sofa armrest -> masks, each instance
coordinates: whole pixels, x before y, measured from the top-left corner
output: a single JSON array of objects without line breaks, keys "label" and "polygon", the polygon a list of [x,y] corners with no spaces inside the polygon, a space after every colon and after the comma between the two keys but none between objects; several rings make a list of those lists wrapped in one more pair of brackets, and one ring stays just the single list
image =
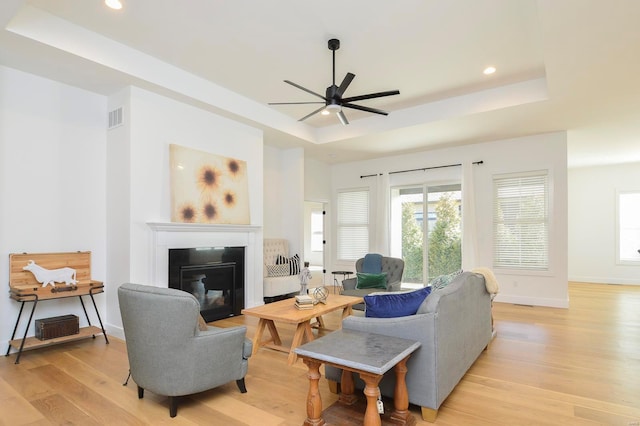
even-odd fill
[{"label": "sofa armrest", "polygon": [[356,288],[357,282],[357,278],[348,278],[350,279],[345,279],[342,281],[342,285],[344,290],[353,290]]},{"label": "sofa armrest", "polygon": [[388,292],[395,291],[401,291],[401,281],[396,281],[387,284],[387,290]]}]

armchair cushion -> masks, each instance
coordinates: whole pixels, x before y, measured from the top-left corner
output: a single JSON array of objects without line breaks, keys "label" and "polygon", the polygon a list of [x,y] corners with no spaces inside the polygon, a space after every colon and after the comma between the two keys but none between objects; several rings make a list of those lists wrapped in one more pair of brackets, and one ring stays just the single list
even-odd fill
[{"label": "armchair cushion", "polygon": [[349,279],[344,279],[342,282],[343,289],[346,290],[355,290],[356,288],[357,282],[357,278],[347,278]]},{"label": "armchair cushion", "polygon": [[425,288],[410,292],[369,295],[364,296],[365,306],[365,316],[373,318],[391,318],[407,316],[416,314],[418,309],[430,293],[432,287],[425,287]]},{"label": "armchair cushion", "polygon": [[373,288],[382,289],[387,289],[387,272],[379,273],[371,273],[357,272],[357,280],[356,289],[369,289]]}]

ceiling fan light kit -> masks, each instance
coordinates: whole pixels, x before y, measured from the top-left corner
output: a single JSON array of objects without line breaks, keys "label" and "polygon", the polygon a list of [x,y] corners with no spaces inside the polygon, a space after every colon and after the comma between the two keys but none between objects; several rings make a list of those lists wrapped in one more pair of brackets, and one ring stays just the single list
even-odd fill
[{"label": "ceiling fan light kit", "polygon": [[319,94],[288,80],[284,80],[284,82],[315,96],[322,99],[325,102],[287,102],[269,103],[269,105],[325,104],[297,121],[302,121],[320,112],[323,116],[331,113],[335,113],[343,125],[348,125],[349,123],[343,111],[344,107],[387,116],[388,112],[377,109],[354,104],[352,102],[395,95],[401,93],[397,90],[373,93],[351,97],[343,98],[345,92],[355,77],[354,73],[347,73],[339,87],[335,83],[335,51],[340,48],[340,40],[331,38],[328,42],[328,48],[332,51],[333,59],[333,81],[332,85],[326,88],[325,97]]}]

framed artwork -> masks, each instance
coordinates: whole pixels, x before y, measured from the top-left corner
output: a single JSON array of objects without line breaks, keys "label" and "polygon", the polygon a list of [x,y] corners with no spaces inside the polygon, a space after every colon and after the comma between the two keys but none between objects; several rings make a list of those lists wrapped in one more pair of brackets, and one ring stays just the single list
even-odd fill
[{"label": "framed artwork", "polygon": [[226,224],[250,224],[250,217],[247,166],[245,161],[213,154],[176,145],[171,143],[170,149],[171,209],[171,222]]}]

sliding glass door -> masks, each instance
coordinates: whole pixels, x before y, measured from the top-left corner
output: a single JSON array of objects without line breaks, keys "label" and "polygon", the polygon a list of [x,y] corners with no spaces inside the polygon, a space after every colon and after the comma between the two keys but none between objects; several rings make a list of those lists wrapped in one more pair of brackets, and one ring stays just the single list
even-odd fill
[{"label": "sliding glass door", "polygon": [[391,188],[391,254],[395,257],[401,257],[405,262],[403,283],[424,286],[437,276],[457,271],[461,268],[461,185],[458,183],[445,185],[420,185],[397,187]]}]

